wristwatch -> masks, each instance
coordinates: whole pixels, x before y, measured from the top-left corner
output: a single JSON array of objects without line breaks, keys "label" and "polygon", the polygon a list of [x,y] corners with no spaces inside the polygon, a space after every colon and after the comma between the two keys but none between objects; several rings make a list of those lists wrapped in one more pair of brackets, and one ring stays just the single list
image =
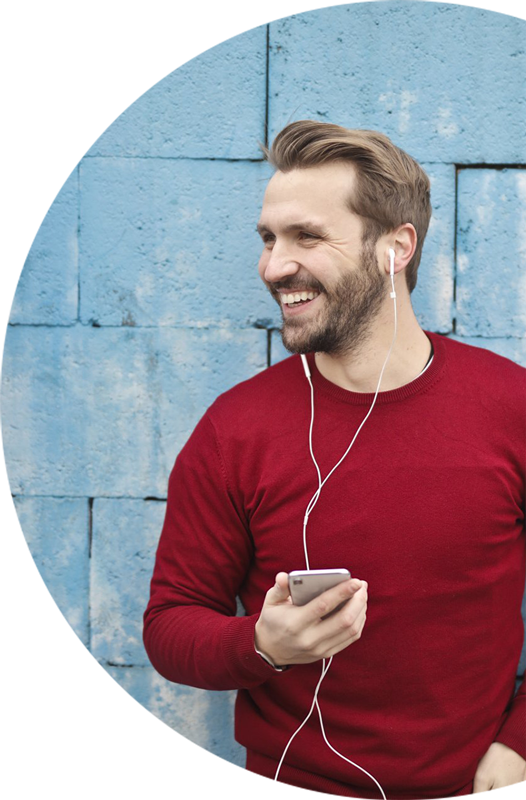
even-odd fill
[{"label": "wristwatch", "polygon": [[270,659],[270,658],[256,648],[254,648],[256,653],[270,666],[277,672],[283,672],[289,669],[289,665],[279,666],[275,665]]}]

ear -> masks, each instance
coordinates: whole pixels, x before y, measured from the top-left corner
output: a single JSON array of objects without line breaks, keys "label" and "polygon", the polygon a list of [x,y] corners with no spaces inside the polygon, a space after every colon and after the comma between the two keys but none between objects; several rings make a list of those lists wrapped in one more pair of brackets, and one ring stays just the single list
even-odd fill
[{"label": "ear", "polygon": [[417,245],[417,235],[414,226],[410,223],[405,223],[398,228],[391,232],[386,237],[387,243],[385,248],[384,263],[385,272],[389,275],[390,267],[389,249],[392,248],[395,253],[394,272],[396,274],[402,271],[412,259]]}]

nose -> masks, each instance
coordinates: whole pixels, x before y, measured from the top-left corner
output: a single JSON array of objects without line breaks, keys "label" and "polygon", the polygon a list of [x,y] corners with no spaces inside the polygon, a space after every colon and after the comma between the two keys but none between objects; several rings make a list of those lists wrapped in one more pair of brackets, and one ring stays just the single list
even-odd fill
[{"label": "nose", "polygon": [[276,283],[291,275],[296,274],[300,268],[300,264],[294,259],[293,254],[285,243],[276,241],[271,249],[264,249],[260,259],[259,266],[260,276],[268,283]]}]

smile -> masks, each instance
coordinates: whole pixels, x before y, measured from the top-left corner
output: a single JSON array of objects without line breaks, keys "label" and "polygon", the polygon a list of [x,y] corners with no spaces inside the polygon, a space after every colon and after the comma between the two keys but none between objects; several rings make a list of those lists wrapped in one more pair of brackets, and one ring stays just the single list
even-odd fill
[{"label": "smile", "polygon": [[286,305],[287,307],[292,308],[313,300],[320,294],[316,291],[303,291],[301,292],[296,292],[287,294],[283,293],[281,295],[281,301],[282,305]]}]

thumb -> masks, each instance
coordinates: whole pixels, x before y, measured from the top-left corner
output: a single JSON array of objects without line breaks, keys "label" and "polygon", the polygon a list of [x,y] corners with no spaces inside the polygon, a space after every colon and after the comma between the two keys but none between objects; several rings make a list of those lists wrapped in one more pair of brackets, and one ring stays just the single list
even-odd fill
[{"label": "thumb", "polygon": [[276,576],[274,585],[267,591],[266,600],[267,604],[273,605],[280,604],[287,600],[290,596],[288,584],[288,574],[284,572],[280,572]]}]

